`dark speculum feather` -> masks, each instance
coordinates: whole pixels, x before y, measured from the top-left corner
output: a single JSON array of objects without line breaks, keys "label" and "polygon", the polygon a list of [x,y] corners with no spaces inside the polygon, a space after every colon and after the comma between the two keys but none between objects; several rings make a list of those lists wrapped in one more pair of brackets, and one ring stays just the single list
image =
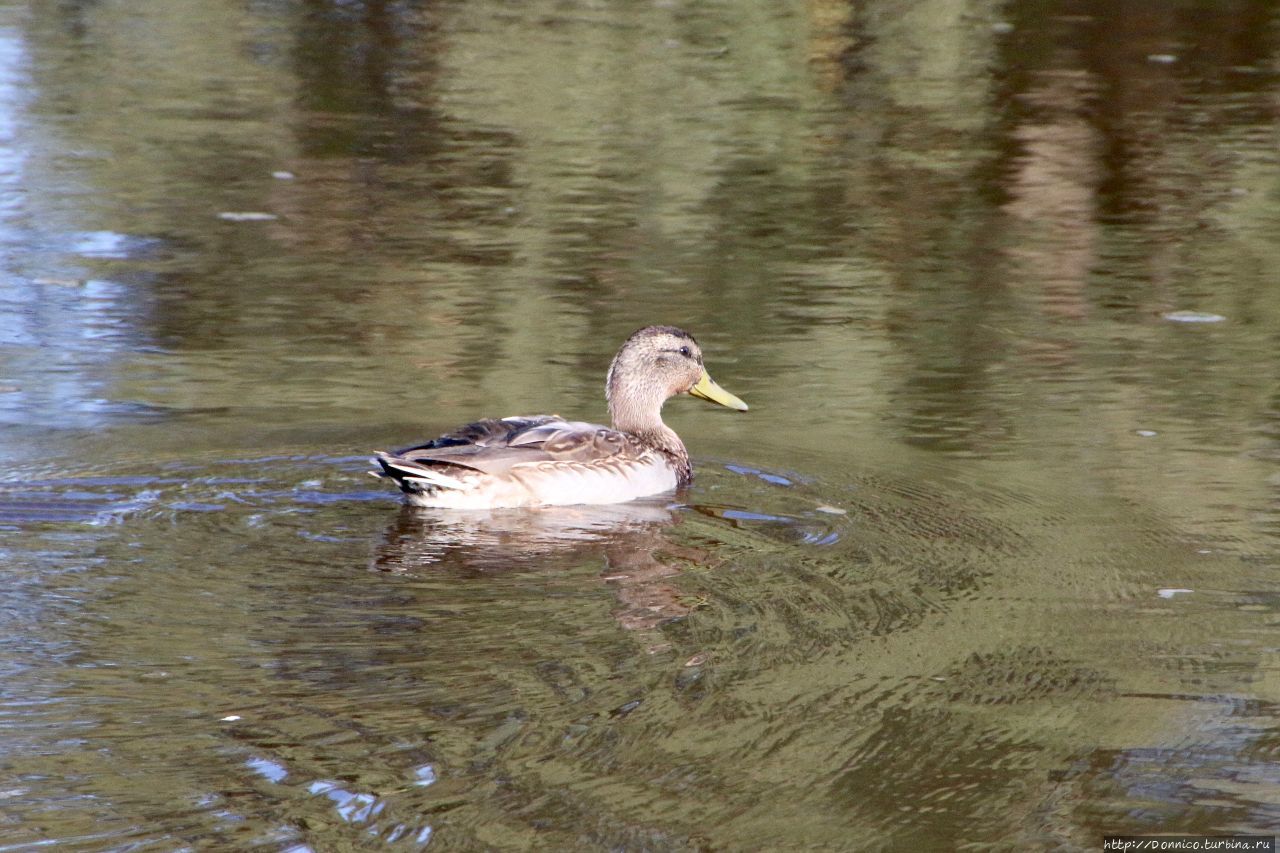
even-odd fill
[{"label": "dark speculum feather", "polygon": [[554,419],[550,416],[536,416],[527,418],[497,419],[487,419],[467,424],[427,442],[394,451],[392,455],[401,456],[416,450],[436,449],[472,445],[502,445],[514,434]]}]

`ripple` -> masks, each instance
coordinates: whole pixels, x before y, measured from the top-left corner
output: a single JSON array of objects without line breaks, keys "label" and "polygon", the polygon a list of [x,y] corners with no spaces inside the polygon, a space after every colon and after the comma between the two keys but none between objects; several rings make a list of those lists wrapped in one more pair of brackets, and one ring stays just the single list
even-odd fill
[{"label": "ripple", "polygon": [[[417,848],[439,843],[480,846],[494,825],[523,838],[536,825],[579,827],[602,808],[597,836],[622,846],[678,847],[693,836],[650,832],[621,806],[635,797],[643,813],[681,814],[679,827],[698,823],[680,810],[695,790],[716,825],[743,803],[788,795],[841,814],[839,825],[936,834],[960,816],[977,826],[998,825],[1027,782],[1058,762],[1054,737],[1078,742],[1080,709],[1140,698],[1119,692],[1116,668],[1054,635],[1054,623],[1079,616],[1079,599],[1049,599],[1051,618],[1027,632],[1015,623],[1047,581],[1020,578],[1046,559],[1012,518],[1052,525],[1056,516],[1021,491],[869,474],[844,482],[752,465],[704,466],[686,504],[661,499],[610,506],[462,513],[401,507],[392,494],[364,489],[363,456],[284,454],[198,459],[9,472],[0,499],[19,509],[6,559],[47,569],[11,587],[0,617],[25,643],[22,665],[4,670],[0,723],[22,757],[16,769],[22,805],[60,803],[64,814],[88,814],[67,800],[87,790],[136,822],[107,834],[117,846],[145,814],[148,837],[187,832],[214,846],[244,845],[238,825],[277,847],[307,843],[298,826],[321,827],[331,842]],[[1248,660],[1198,660],[1170,646],[1143,650],[1174,678],[1225,680]],[[1181,609],[1275,608],[1260,586],[1254,593],[1180,595]],[[160,815],[118,767],[159,780],[172,810]],[[1140,576],[1129,581],[1151,607],[1171,607],[1152,591],[1167,588]],[[714,750],[716,761],[691,760],[676,733]],[[555,847],[576,843],[559,829]]]}]

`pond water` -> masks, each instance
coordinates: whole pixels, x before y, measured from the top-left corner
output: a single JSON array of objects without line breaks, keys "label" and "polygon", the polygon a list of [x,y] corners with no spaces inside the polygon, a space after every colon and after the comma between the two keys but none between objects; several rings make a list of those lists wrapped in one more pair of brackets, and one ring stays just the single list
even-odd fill
[{"label": "pond water", "polygon": [[[1280,13],[1271,2],[1112,0],[582,3],[70,0],[0,4],[0,722],[0,850],[385,850],[1099,849],[1102,834],[1274,832],[1280,820]],[[690,491],[613,507],[442,513],[402,508],[394,490],[365,476],[370,451],[418,442],[475,417],[544,412],[602,420],[604,368],[624,336],[647,323],[678,323],[699,337],[713,376],[752,406],[742,416],[681,397],[666,406],[699,471]]]}]

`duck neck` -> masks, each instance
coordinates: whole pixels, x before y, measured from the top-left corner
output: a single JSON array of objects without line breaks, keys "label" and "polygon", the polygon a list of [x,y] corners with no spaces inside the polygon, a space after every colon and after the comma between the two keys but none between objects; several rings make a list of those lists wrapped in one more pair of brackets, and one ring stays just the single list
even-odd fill
[{"label": "duck neck", "polygon": [[616,393],[611,381],[608,396],[610,416],[614,429],[630,434],[667,457],[675,469],[681,486],[687,485],[692,480],[692,470],[687,451],[679,436],[663,422],[660,412],[666,395],[658,393],[636,393],[634,387],[631,394],[625,396]]},{"label": "duck neck", "polygon": [[656,426],[648,426],[640,429],[619,427],[615,420],[615,428],[620,429],[634,436],[645,445],[664,455],[676,473],[679,488],[687,487],[692,481],[692,466],[686,447],[675,431],[666,426],[659,418],[656,422]]},{"label": "duck neck", "polygon": [[683,445],[675,432],[665,425],[661,417],[662,399],[651,396],[649,398],[632,396],[624,398],[611,394],[609,398],[609,411],[613,427],[618,430],[641,438],[657,447],[669,447],[674,450],[683,450]]}]

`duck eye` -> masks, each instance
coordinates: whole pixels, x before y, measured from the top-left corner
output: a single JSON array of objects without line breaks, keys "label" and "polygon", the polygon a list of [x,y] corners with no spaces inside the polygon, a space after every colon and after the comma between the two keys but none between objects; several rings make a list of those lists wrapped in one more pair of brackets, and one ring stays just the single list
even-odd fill
[{"label": "duck eye", "polygon": [[689,346],[683,346],[679,349],[679,353],[683,356],[687,358],[691,358],[691,352]]}]

